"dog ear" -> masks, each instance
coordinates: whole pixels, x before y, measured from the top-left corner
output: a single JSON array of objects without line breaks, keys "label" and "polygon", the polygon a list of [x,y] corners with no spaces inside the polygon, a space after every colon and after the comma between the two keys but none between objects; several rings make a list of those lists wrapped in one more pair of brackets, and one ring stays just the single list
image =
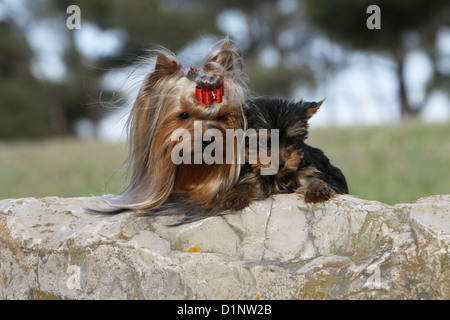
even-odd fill
[{"label": "dog ear", "polygon": [[[230,71],[234,69],[233,51],[231,46],[229,42],[224,42],[220,48],[215,55],[213,55],[210,59],[211,62],[214,62],[219,64],[223,67],[224,67],[226,71]],[[209,61],[206,61],[205,66],[206,71],[210,71],[212,67],[208,62]]]},{"label": "dog ear", "polygon": [[[325,98],[318,102],[314,102],[308,103],[306,108],[304,110],[304,115],[306,120],[309,120],[317,111],[321,106],[326,99],[327,98]],[[299,102],[302,103],[304,102]]]},{"label": "dog ear", "polygon": [[175,61],[170,60],[167,56],[161,53],[157,57],[154,72],[150,76],[146,84],[151,87],[156,84],[157,81],[161,79],[172,75],[178,73],[181,69],[181,65]]}]

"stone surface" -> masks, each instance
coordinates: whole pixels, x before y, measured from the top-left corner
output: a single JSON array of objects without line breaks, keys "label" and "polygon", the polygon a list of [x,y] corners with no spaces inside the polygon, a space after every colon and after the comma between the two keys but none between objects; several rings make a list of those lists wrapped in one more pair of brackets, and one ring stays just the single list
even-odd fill
[{"label": "stone surface", "polygon": [[[426,197],[412,203],[389,206],[380,202],[363,200],[353,196],[340,196],[322,204],[306,205],[298,195],[281,195],[255,203],[241,213],[210,218],[197,222],[176,227],[166,227],[174,219],[169,217],[151,218],[128,214],[112,216],[98,216],[85,213],[83,207],[96,205],[94,198],[42,198],[9,199],[0,201],[0,299],[252,299],[259,295],[264,299],[450,299],[450,260],[449,256],[450,234],[450,195]],[[185,252],[196,245],[202,252]]]}]

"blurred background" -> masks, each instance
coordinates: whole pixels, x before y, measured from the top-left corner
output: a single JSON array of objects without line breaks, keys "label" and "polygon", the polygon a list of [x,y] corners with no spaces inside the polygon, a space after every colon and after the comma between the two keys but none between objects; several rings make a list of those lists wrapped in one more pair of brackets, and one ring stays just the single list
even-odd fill
[{"label": "blurred background", "polygon": [[[334,164],[342,169],[348,180],[351,194],[391,204],[412,201],[430,194],[450,194],[450,3],[446,0],[378,0],[251,0],[247,1],[165,0],[0,0],[0,198],[59,196],[65,197],[86,196],[118,192],[123,181],[121,166],[126,157],[124,126],[133,97],[146,71],[130,73],[137,58],[162,45],[177,54],[185,67],[198,65],[213,43],[227,35],[242,48],[252,90],[259,96],[281,96],[291,99],[320,100],[327,96],[326,102],[311,121],[310,144],[323,149]],[[366,24],[373,12],[365,11],[372,3],[380,6],[381,29],[369,29]],[[66,24],[74,12],[66,10],[71,4],[80,7],[80,29],[69,29]]]}]

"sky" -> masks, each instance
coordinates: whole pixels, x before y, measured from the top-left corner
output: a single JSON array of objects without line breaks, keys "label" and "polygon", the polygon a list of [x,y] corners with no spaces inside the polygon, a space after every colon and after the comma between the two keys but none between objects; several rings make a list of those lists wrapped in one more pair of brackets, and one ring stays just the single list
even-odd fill
[{"label": "sky", "polygon": [[[347,54],[352,62],[348,67],[325,79],[315,90],[299,87],[295,89],[292,95],[295,100],[316,100],[327,99],[319,111],[311,120],[310,125],[311,129],[330,126],[376,125],[394,123],[400,119],[397,94],[397,85],[391,62],[387,59],[373,54],[369,55],[361,52],[351,53],[345,51],[324,37],[315,40],[312,50],[319,52],[333,50],[337,54]],[[32,65],[32,70],[36,77],[58,82],[66,76],[66,71],[61,55],[65,47],[64,36],[54,30],[61,30],[54,25],[55,21],[45,21],[33,24],[33,28],[27,28],[27,39],[36,54],[36,58]],[[120,51],[122,41],[127,34],[120,30],[101,30],[94,24],[82,21],[81,30],[76,30],[75,37],[76,43],[84,57],[92,59]],[[431,75],[431,62],[424,52],[417,50],[408,54],[406,68],[408,92],[412,101],[420,101],[424,94],[424,85]],[[245,51],[249,38],[249,31],[243,14],[239,10],[231,9],[223,12],[218,16],[217,25],[224,34],[228,34]],[[126,136],[124,129],[130,106],[118,108],[105,117],[100,123],[98,133],[101,139],[109,141],[125,140]],[[433,92],[422,114],[422,119],[426,121],[448,121],[450,117],[450,101],[443,92]],[[192,59],[200,59],[215,41],[213,37],[203,36],[178,53],[181,62],[188,61],[186,65],[190,65]],[[19,24],[25,24],[29,21],[23,0],[1,0],[0,5],[0,20],[4,19],[6,11],[15,16]],[[439,61],[440,67],[450,72],[450,28],[443,28],[438,37],[438,48],[444,58]],[[104,84],[118,91],[128,87],[126,70],[119,70],[108,73],[103,80]],[[259,59],[263,68],[274,68],[281,59],[275,47],[268,47],[261,51]],[[81,137],[90,138],[95,130],[88,121],[79,121],[77,131]],[[280,7],[284,10],[296,10],[295,2],[290,0],[279,0]],[[133,84],[139,83],[139,76],[132,79]],[[284,38],[289,42],[289,34]]]}]

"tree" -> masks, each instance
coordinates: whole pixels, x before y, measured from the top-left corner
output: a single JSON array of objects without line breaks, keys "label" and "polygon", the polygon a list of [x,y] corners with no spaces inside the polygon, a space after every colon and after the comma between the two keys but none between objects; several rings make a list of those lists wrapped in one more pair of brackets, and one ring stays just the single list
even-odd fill
[{"label": "tree", "polygon": [[[437,88],[446,88],[444,92],[448,92],[450,81],[450,75],[439,68],[437,63],[439,54],[436,41],[438,34],[442,27],[450,25],[450,3],[445,0],[417,0],[403,1],[381,0],[376,1],[370,0],[303,0],[310,23],[314,24],[324,31],[331,39],[351,49],[374,51],[389,57],[395,63],[398,86],[398,95],[401,102],[401,114],[404,118],[417,116],[426,104],[427,99],[432,91]],[[433,62],[433,74],[427,86],[424,100],[415,105],[408,99],[408,95],[405,76],[405,59],[410,51],[416,49],[423,50]],[[365,9],[374,4],[381,8],[381,29],[369,30],[366,26],[366,21],[369,17]]]},{"label": "tree", "polygon": [[1,113],[0,120],[0,138],[22,138],[30,136],[32,134],[38,137],[43,136],[49,133],[47,118],[45,114],[45,98],[42,94],[43,87],[38,80],[33,77],[29,69],[30,60],[33,56],[32,51],[27,42],[22,35],[14,30],[17,28],[12,22],[0,22],[0,109]]},{"label": "tree", "polygon": [[[405,59],[411,50],[420,48],[431,58],[434,70],[427,87],[427,97],[435,88],[449,88],[449,74],[439,66],[440,53],[436,46],[436,38],[443,25],[449,25],[449,8],[444,0],[377,1],[361,0],[250,0],[246,1],[230,0],[209,1],[205,0],[182,1],[178,0],[38,0],[25,0],[29,20],[25,26],[16,22],[17,15],[3,15],[0,30],[0,139],[74,134],[74,124],[84,117],[96,124],[107,111],[100,103],[113,95],[101,83],[102,76],[109,70],[132,63],[149,48],[164,46],[177,53],[200,37],[212,35],[218,38],[229,32],[243,49],[248,74],[255,93],[263,95],[281,95],[289,97],[298,86],[311,88],[322,80],[321,75],[327,75],[343,66],[343,61],[339,61],[332,53],[324,52],[319,56],[310,50],[315,40],[323,35],[350,49],[373,51],[389,56],[396,66],[402,115],[406,117],[418,114],[425,102],[415,105],[409,101],[404,72]],[[52,31],[60,36],[61,57],[66,71],[64,78],[57,81],[39,77],[30,69],[37,54],[29,42],[29,31],[43,23],[54,26]],[[66,10],[70,4],[81,7],[81,27],[92,26],[102,31],[115,30],[121,33],[121,49],[108,55],[86,56],[77,40],[78,30],[67,30],[66,25],[67,15]],[[381,9],[381,29],[370,30],[366,28],[367,6],[377,4]],[[236,21],[244,26],[240,29],[233,28]],[[417,40],[415,46],[408,41],[411,37]],[[233,16],[233,20],[225,21],[224,16]]]}]

